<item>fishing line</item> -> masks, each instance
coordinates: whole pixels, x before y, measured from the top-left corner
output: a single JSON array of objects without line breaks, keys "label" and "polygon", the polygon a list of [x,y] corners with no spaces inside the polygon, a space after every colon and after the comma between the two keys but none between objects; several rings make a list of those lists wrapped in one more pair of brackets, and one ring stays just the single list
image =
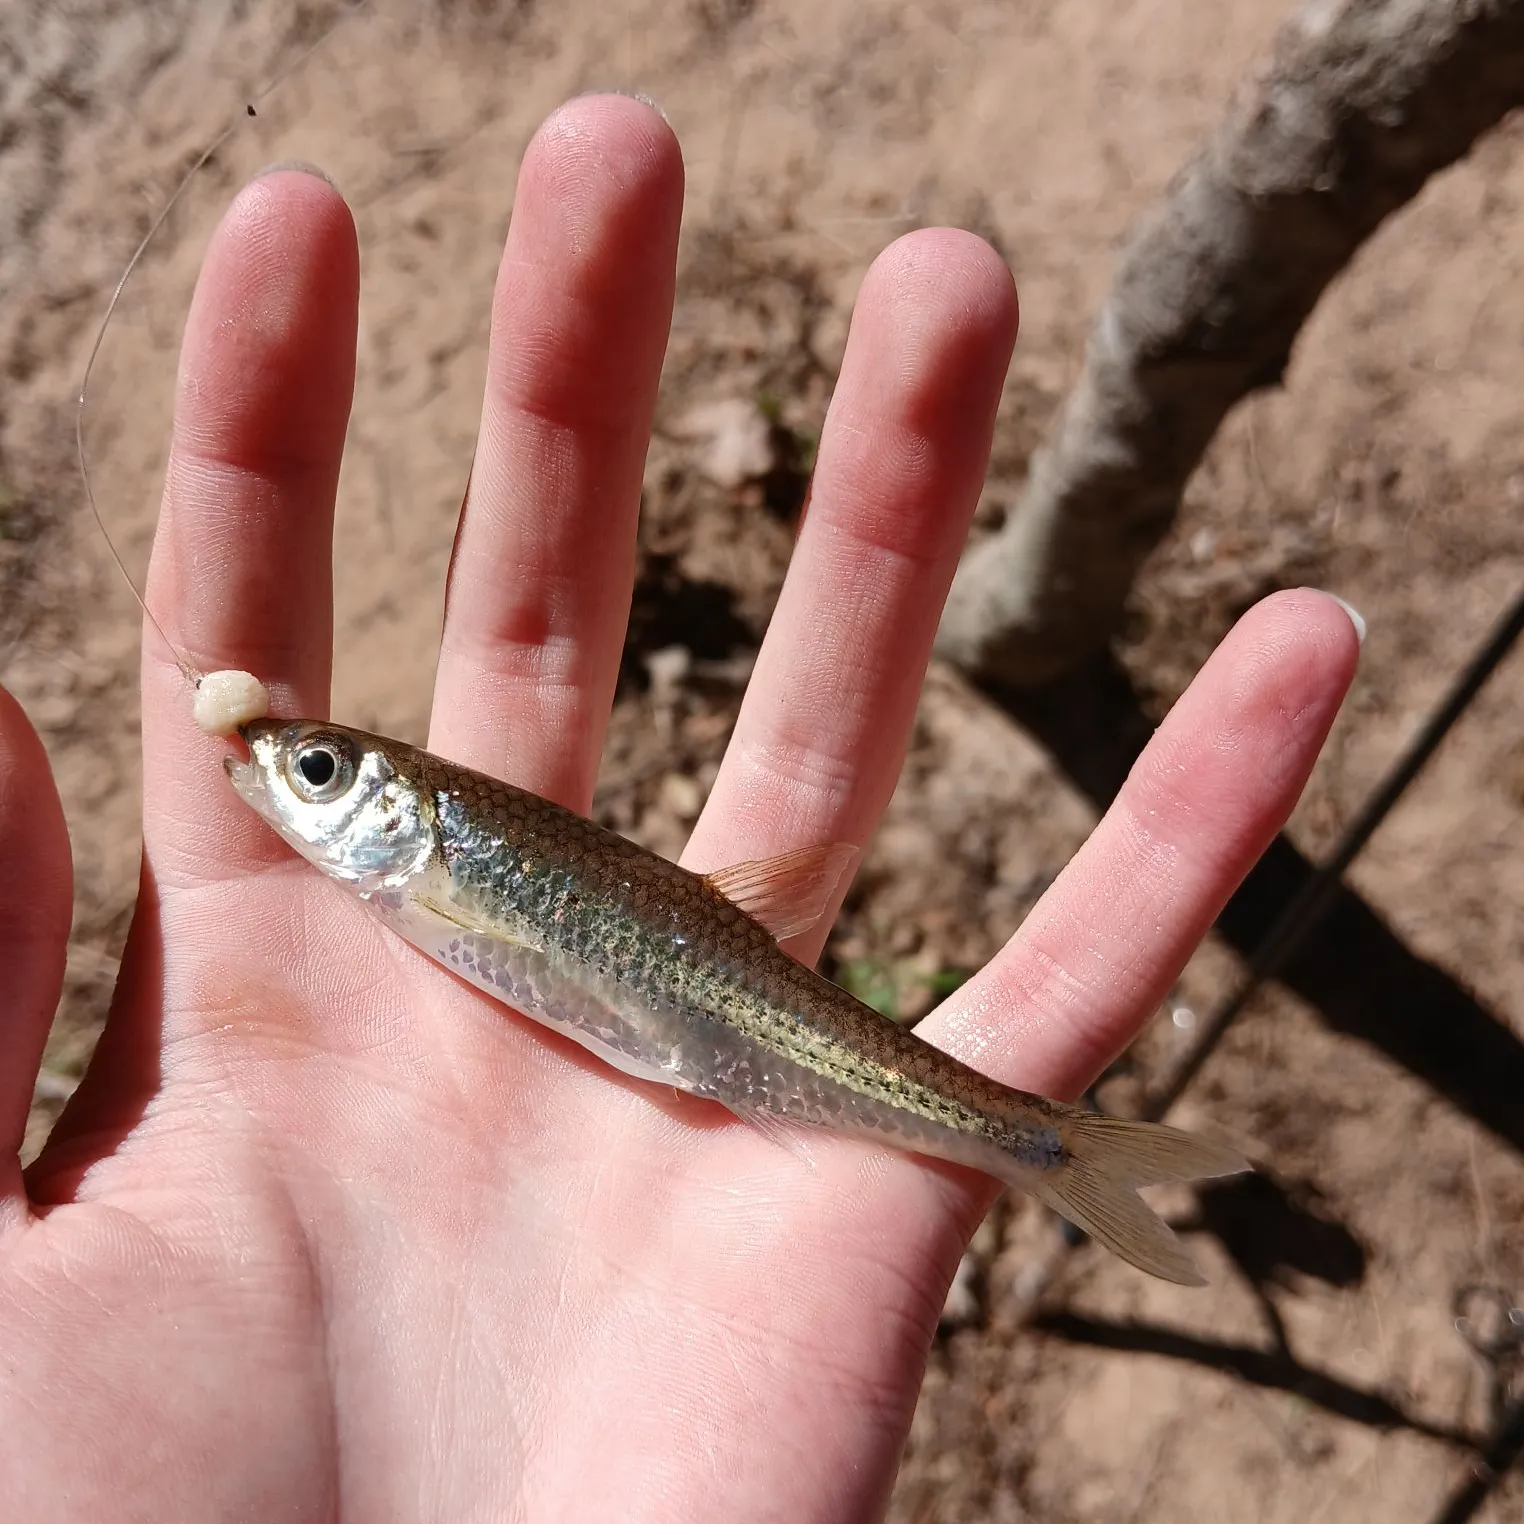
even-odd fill
[{"label": "fishing line", "polygon": [[91,378],[111,321],[129,281],[148,248],[197,174],[248,119],[257,117],[257,105],[324,46],[345,21],[368,6],[370,0],[357,0],[338,13],[318,34],[315,39],[270,78],[246,103],[240,113],[211,141],[185,173],[134,250],[112,292],[88,356],[76,400],[75,437],[77,463],[88,507],[113,561],[142,612],[174,658],[181,673],[193,688],[199,688],[205,674],[172,642],[138,588],[108,530],[93,489],[84,437],[85,414]]}]

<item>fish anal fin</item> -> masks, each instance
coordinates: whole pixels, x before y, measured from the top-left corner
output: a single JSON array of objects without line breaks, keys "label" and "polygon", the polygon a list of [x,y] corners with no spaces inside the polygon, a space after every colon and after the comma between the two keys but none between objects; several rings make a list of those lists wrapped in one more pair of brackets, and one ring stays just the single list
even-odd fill
[{"label": "fish anal fin", "polygon": [[815,926],[824,916],[844,876],[860,854],[857,847],[849,843],[830,843],[802,848],[768,858],[743,861],[705,876],[705,884],[764,926],[779,942],[800,934]]},{"label": "fish anal fin", "polygon": [[811,1147],[812,1129],[788,1118],[757,1109],[736,1109],[734,1115],[769,1143],[786,1150],[811,1173],[818,1173],[818,1167]]}]

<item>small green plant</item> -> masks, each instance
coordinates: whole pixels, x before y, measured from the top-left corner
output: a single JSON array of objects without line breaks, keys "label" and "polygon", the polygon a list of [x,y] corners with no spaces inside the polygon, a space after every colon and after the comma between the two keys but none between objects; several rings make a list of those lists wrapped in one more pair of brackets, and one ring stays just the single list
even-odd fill
[{"label": "small green plant", "polygon": [[843,963],[839,971],[839,983],[851,994],[891,1020],[899,1020],[899,991],[893,972],[888,966],[872,959],[853,959]]},{"label": "small green plant", "polygon": [[954,992],[971,977],[972,970],[955,966],[950,966],[938,970],[931,974],[927,981],[927,986],[931,994],[939,1001],[945,999]]},{"label": "small green plant", "polygon": [[940,1002],[962,985],[971,976],[971,970],[954,966],[939,968],[929,974],[914,959],[886,962],[870,958],[843,961],[837,972],[837,981],[857,998],[891,1020],[898,1022],[914,1022],[927,1007],[923,995],[929,995],[933,1004]]}]

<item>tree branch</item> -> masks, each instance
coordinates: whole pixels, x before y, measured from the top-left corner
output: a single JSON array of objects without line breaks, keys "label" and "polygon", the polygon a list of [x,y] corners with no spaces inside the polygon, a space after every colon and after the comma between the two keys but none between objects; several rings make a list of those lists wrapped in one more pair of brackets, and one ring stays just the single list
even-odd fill
[{"label": "tree branch", "polygon": [[1005,527],[964,557],[938,637],[938,652],[980,680],[1020,688],[1051,679],[1098,652],[1117,630],[1133,577],[1175,517],[1183,488],[1227,411],[1244,395],[1280,381],[1294,339],[1325,288],[1379,224],[1524,99],[1524,0],[1313,0],[1281,31],[1269,66],[1238,96],[1217,130],[1133,231],[1087,350],[1084,371],[1033,461],[1023,496]]}]

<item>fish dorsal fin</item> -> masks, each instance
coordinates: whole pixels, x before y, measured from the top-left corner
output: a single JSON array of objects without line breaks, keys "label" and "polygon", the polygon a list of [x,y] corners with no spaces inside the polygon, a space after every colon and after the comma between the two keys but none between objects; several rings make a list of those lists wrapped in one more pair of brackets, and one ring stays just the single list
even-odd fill
[{"label": "fish dorsal fin", "polygon": [[744,861],[706,875],[707,885],[764,926],[780,942],[810,929],[822,918],[843,877],[859,855],[857,847],[849,843],[830,843],[793,850],[773,857]]}]

